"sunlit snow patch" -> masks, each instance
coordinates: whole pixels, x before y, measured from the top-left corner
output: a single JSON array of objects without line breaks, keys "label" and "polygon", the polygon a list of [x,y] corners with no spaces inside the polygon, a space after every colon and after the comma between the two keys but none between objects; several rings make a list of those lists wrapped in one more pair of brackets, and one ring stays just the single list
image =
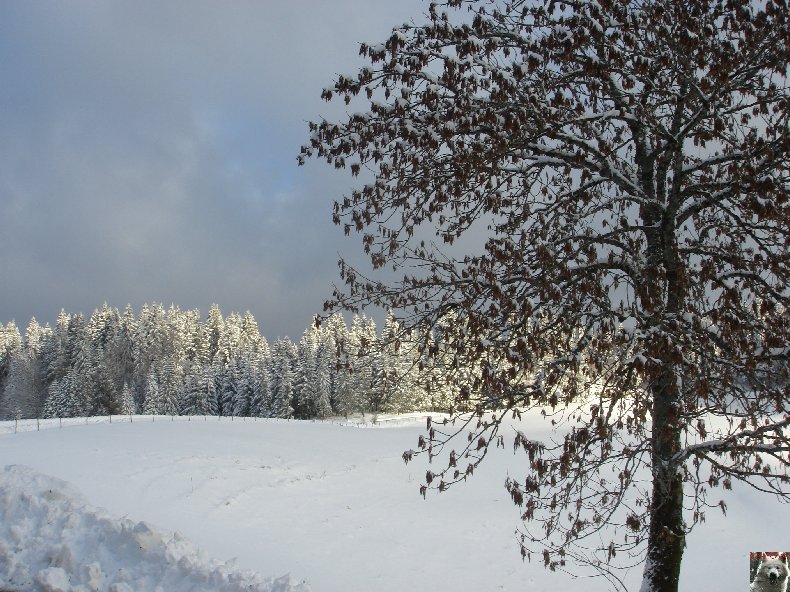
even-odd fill
[{"label": "sunlit snow patch", "polygon": [[308,585],[296,583],[290,576],[265,579],[252,572],[240,572],[232,564],[219,564],[177,533],[158,531],[145,523],[111,517],[103,511],[90,506],[79,492],[68,483],[39,473],[25,466],[11,465],[0,471],[0,589],[25,591],[33,589],[48,592],[309,592]]}]

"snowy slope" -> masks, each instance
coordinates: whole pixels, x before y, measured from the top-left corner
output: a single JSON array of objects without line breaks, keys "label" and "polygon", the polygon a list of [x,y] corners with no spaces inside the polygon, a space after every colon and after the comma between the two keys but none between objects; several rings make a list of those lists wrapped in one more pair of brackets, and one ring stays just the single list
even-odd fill
[{"label": "snowy slope", "polygon": [[[73,502],[75,508],[94,504],[114,516],[129,516],[121,531],[133,539],[140,520],[151,530],[160,550],[178,542],[168,531],[177,531],[221,562],[235,559],[239,569],[266,575],[293,574],[292,582],[306,580],[313,592],[432,590],[474,591],[503,590],[555,591],[561,589],[601,592],[609,589],[604,580],[572,579],[567,574],[546,572],[539,562],[522,563],[514,538],[519,515],[503,486],[507,473],[518,475],[521,460],[509,451],[497,450],[467,484],[424,500],[416,493],[427,466],[419,459],[406,466],[399,457],[404,449],[413,447],[424,423],[421,419],[381,423],[385,427],[366,428],[311,422],[195,420],[161,418],[120,422],[115,418],[112,424],[70,426],[15,434],[12,422],[0,428],[0,465],[22,464],[75,485],[89,500]],[[784,506],[741,487],[729,495],[727,519],[711,510],[704,526],[689,537],[680,589],[733,589],[736,582],[748,583],[748,551],[786,548],[790,517]],[[1,490],[17,492],[46,488],[46,479],[15,467],[0,485]],[[518,427],[538,437],[546,428],[538,418]],[[642,570],[635,568],[626,578],[631,588],[637,589]],[[81,499],[67,486],[59,484],[67,499]],[[228,571],[204,558],[197,566]],[[90,515],[105,515],[90,508]]]},{"label": "snowy slope", "polygon": [[69,484],[61,480],[43,475],[25,466],[10,465],[0,472],[0,583],[15,590],[37,589],[46,592],[131,592],[145,590],[167,592],[191,591],[242,592],[306,592],[306,587],[291,584],[290,576],[264,581],[254,573],[241,573],[231,565],[220,565],[176,533],[160,532],[143,522],[114,518],[94,508]]}]

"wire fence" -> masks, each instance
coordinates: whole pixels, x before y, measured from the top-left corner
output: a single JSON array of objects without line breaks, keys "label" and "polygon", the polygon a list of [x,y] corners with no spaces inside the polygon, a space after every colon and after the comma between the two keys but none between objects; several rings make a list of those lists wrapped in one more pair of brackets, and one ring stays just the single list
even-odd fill
[{"label": "wire fence", "polygon": [[[83,417],[20,419],[0,421],[0,434],[30,432],[76,426],[107,424],[167,422],[206,422],[210,421],[223,422],[251,422],[284,423],[297,420],[287,419],[238,416],[188,415],[116,415]],[[417,412],[404,414],[362,414],[345,417],[334,417],[322,419],[298,420],[307,422],[332,424],[353,427],[393,427],[420,422],[424,423],[427,418],[447,417],[446,414]]]}]

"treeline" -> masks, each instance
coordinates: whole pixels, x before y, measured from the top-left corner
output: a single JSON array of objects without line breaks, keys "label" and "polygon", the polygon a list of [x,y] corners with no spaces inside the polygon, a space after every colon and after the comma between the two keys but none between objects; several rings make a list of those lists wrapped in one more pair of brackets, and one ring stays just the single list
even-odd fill
[{"label": "treeline", "polygon": [[420,361],[416,346],[400,337],[396,320],[388,316],[380,333],[371,319],[355,315],[349,328],[341,315],[334,315],[319,325],[306,328],[298,344],[285,337],[270,344],[260,332],[252,313],[223,315],[215,304],[204,321],[199,310],[165,309],[161,304],[145,305],[137,317],[129,306],[123,312],[105,305],[86,319],[82,314],[60,313],[54,328],[31,320],[23,334],[13,322],[0,326],[0,419],[87,416],[127,413],[244,416],[310,419],[361,412],[400,412],[448,409],[452,393],[441,377],[438,357]]}]

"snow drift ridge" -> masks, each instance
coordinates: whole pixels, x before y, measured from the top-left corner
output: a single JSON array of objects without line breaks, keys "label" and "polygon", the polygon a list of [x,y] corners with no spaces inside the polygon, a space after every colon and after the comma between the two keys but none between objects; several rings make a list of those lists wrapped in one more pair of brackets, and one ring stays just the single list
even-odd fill
[{"label": "snow drift ridge", "polygon": [[231,564],[222,564],[210,558],[179,534],[155,530],[146,523],[111,517],[102,510],[92,507],[74,487],[64,481],[41,474],[26,466],[10,465],[0,472],[0,587],[20,591],[39,590],[43,592],[131,592],[144,590],[154,592],[309,592],[308,585],[296,583],[290,576],[265,579],[253,572],[240,572]]}]

